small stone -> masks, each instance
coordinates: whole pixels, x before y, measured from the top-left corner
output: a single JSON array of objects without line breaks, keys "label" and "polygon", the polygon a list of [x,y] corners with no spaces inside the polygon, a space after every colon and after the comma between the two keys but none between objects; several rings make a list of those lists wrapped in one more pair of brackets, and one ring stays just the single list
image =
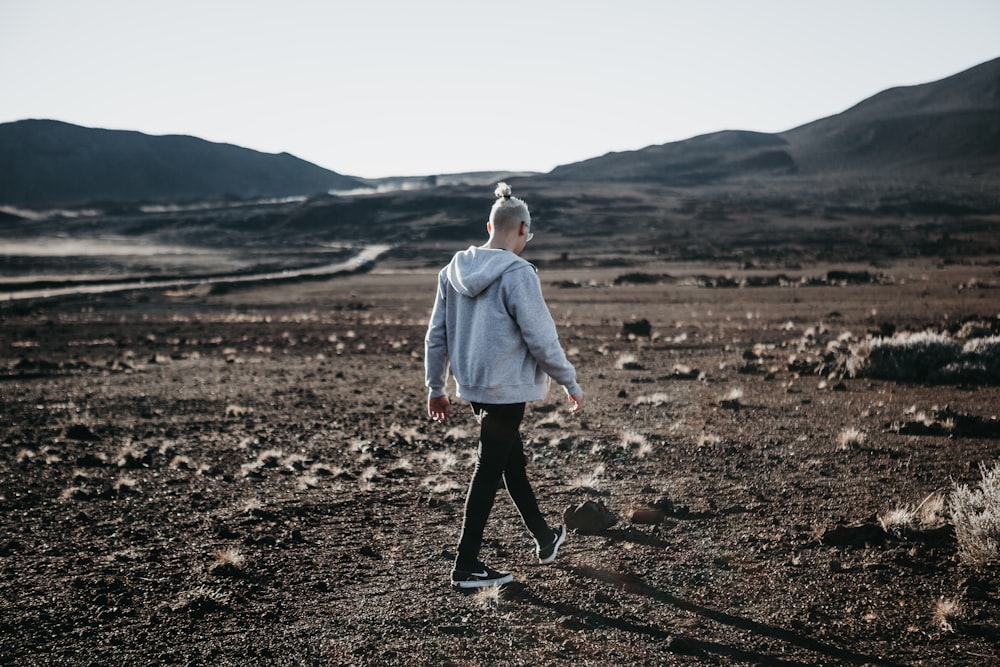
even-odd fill
[{"label": "small stone", "polygon": [[91,429],[84,425],[80,424],[75,424],[67,428],[66,433],[67,438],[80,441],[99,441],[101,438],[94,433]]},{"label": "small stone", "polygon": [[576,616],[568,615],[557,618],[557,625],[565,629],[572,630],[583,630],[586,626],[584,622]]},{"label": "small stone", "polygon": [[630,522],[634,524],[657,525],[663,522],[665,515],[663,510],[652,507],[641,507],[632,510],[630,517]]},{"label": "small stone", "polygon": [[694,647],[690,640],[680,636],[670,635],[666,641],[666,648],[673,653],[688,654],[694,653]]}]

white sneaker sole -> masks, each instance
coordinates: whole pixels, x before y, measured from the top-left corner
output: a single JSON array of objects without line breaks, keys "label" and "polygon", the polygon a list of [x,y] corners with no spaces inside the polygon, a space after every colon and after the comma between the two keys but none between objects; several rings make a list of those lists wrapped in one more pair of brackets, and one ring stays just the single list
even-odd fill
[{"label": "white sneaker sole", "polygon": [[471,589],[503,585],[513,581],[513,574],[508,574],[504,576],[496,579],[491,579],[464,581],[452,581],[452,586],[461,589]]}]

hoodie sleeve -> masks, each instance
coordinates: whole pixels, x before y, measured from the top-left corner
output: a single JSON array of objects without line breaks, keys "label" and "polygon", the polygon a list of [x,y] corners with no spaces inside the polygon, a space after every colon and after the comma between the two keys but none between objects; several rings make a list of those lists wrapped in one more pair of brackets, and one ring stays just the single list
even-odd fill
[{"label": "hoodie sleeve", "polygon": [[508,311],[517,323],[523,338],[530,352],[544,372],[565,388],[567,393],[573,395],[583,393],[577,382],[575,369],[568,359],[560,343],[555,323],[546,305],[542,294],[540,281],[532,266],[524,269],[510,272],[504,276],[511,278],[507,303]]},{"label": "hoodie sleeve", "polygon": [[446,321],[446,279],[442,272],[439,276],[436,297],[425,338],[425,382],[429,390],[430,397],[438,397],[446,395],[445,386],[447,381],[448,367],[448,347]]}]

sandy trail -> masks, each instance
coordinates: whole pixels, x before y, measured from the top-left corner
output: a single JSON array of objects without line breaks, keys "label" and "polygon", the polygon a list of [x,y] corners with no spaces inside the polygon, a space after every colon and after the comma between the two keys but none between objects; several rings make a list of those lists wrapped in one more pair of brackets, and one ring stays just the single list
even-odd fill
[{"label": "sandy trail", "polygon": [[154,281],[138,280],[107,284],[89,284],[83,283],[62,287],[0,292],[0,301],[9,301],[50,298],[80,294],[104,294],[127,291],[154,289],[178,289],[217,284],[255,283],[303,278],[323,277],[356,272],[369,269],[372,262],[391,249],[390,245],[379,244],[366,246],[355,256],[347,260],[325,266],[234,276],[205,277]]}]

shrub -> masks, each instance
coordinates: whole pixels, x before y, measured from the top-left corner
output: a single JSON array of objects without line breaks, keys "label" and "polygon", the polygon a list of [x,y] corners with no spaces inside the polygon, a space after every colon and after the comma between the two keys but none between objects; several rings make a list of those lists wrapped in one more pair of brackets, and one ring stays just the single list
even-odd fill
[{"label": "shrub", "polygon": [[870,338],[851,349],[852,355],[848,363],[848,369],[852,375],[865,375],[877,378],[904,381],[918,381],[934,378],[942,367],[957,360],[960,356],[961,346],[946,335],[929,332],[903,333],[887,338]]},{"label": "shrub", "polygon": [[1000,379],[1000,336],[992,336],[987,338],[979,338],[968,340],[962,350],[962,356],[967,362],[979,365],[983,368],[988,378]]},{"label": "shrub", "polygon": [[919,333],[902,333],[887,337],[870,338],[852,347],[846,363],[848,372],[853,376],[863,376],[907,382],[920,381],[945,381],[949,382],[970,381],[992,383],[1000,382],[1000,336],[969,339],[964,345],[947,334],[923,332]]},{"label": "shrub", "polygon": [[950,497],[950,512],[949,517],[955,529],[959,555],[963,562],[975,566],[982,565],[994,560],[1000,555],[1000,464],[996,464],[991,470],[980,464],[982,478],[977,489],[973,489],[966,485],[955,485]]}]

